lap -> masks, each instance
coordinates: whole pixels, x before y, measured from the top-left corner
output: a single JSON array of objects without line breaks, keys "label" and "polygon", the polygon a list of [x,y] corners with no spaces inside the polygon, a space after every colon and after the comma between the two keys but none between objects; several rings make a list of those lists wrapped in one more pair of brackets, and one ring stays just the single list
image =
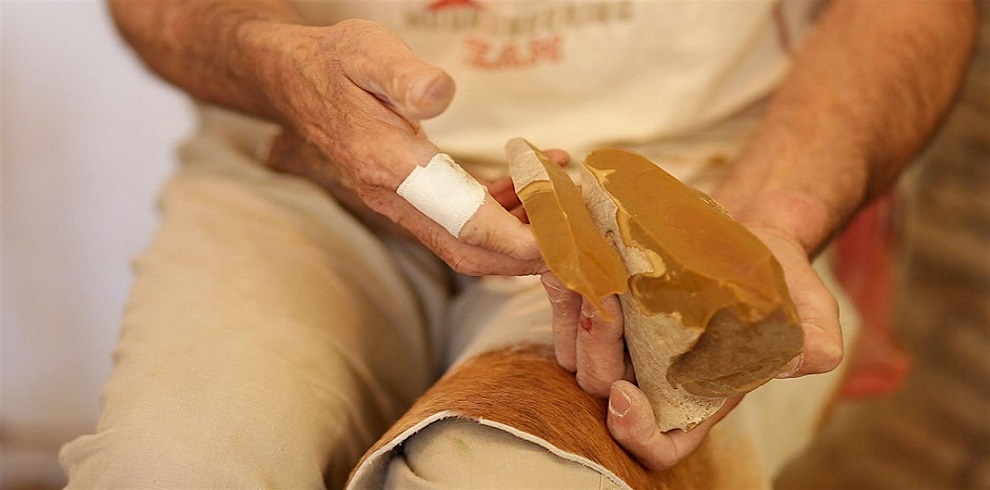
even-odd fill
[{"label": "lap", "polygon": [[[457,360],[451,369],[366,455],[351,478],[350,488],[468,488],[545,488],[543,481],[563,481],[570,488],[767,488],[784,461],[798,452],[815,435],[844,370],[792,380],[775,380],[746,397],[736,410],[710,433],[707,442],[673,469],[659,473],[647,472],[612,440],[605,425],[605,402],[580,390],[572,376],[553,361],[550,315],[538,280],[489,278],[474,282],[455,302],[450,319],[463,329],[453,328],[448,358]],[[834,286],[824,265],[820,270],[827,283]],[[855,320],[844,315],[844,324],[854,328]]]},{"label": "lap", "polygon": [[254,486],[319,487],[327,470],[330,484],[340,484],[358,457],[429,385],[434,371],[425,307],[408,286],[409,277],[390,250],[312,185],[245,163],[234,150],[206,138],[189,144],[194,155],[168,184],[161,197],[162,222],[155,239],[135,263],[136,276],[115,355],[115,369],[103,392],[103,409],[97,432],[68,444],[61,455],[72,485],[84,488],[161,486],[236,487]]},{"label": "lap", "polygon": [[[341,484],[354,463],[430,384],[438,354],[454,365],[446,381],[457,381],[456,397],[432,390],[405,417],[410,425],[441,412],[473,420],[437,422],[410,438],[401,422],[379,441],[379,449],[401,439],[405,445],[389,447],[380,475],[392,483],[461,487],[482,475],[504,487],[541,469],[548,478],[607,486],[620,481],[652,481],[609,437],[604,426],[604,402],[584,394],[551,357],[512,349],[524,345],[546,350],[552,340],[549,306],[535,278],[488,278],[470,281],[450,310],[442,331],[432,327],[444,287],[416,270],[311,185],[240,161],[236,152],[208,141],[193,142],[191,159],[162,194],[163,223],[151,246],[135,263],[137,275],[115,355],[115,370],[103,393],[104,410],[96,433],[70,443],[61,454],[72,485],[79,487],[308,487]],[[446,456],[459,442],[482,456],[462,473],[450,472]],[[512,369],[501,371],[474,362],[482,358]],[[442,347],[431,340],[444,336]],[[476,371],[458,371],[467,364]]]},{"label": "lap", "polygon": [[580,463],[559,457],[540,445],[512,434],[506,430],[459,418],[446,418],[426,427],[407,442],[389,465],[383,488],[411,490],[530,488],[535,489],[590,489],[601,490],[622,488],[602,473]]}]

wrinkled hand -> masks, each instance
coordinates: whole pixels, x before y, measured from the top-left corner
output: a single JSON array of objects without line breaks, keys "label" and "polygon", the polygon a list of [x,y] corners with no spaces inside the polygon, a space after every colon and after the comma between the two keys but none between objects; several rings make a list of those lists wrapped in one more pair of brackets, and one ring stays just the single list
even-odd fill
[{"label": "wrinkled hand", "polygon": [[384,217],[419,240],[457,271],[466,274],[529,274],[538,272],[543,265],[532,232],[490,195],[456,238],[395,193],[397,188],[417,164],[424,165],[439,151],[422,133],[419,121],[438,115],[446,109],[454,94],[454,82],[446,73],[419,60],[404,43],[381,26],[368,21],[347,21],[327,27],[280,25],[271,28],[266,40],[271,52],[264,89],[277,108],[286,131],[275,143],[269,163],[275,168],[311,178],[335,194],[352,209],[369,210]]},{"label": "wrinkled hand", "polygon": [[552,273],[544,273],[541,278],[552,306],[554,347],[557,360],[562,367],[575,374],[578,385],[588,393],[609,399],[607,422],[610,433],[616,441],[646,467],[652,470],[662,470],[671,467],[697,448],[713,425],[723,418],[737,404],[741,397],[728,400],[721,410],[691,431],[676,430],[661,432],[656,425],[653,409],[646,396],[635,384],[635,374],[625,346],[621,308],[617,296],[603,297],[603,304],[607,314],[598,311],[579,294],[567,289]]},{"label": "wrinkled hand", "polygon": [[[616,295],[602,299],[606,312],[599,312],[578,294],[569,290],[550,272],[541,277],[552,306],[555,355],[559,364],[576,375],[577,382],[586,392],[609,399],[608,427],[615,440],[649,469],[662,470],[671,467],[697,448],[712,427],[723,418],[741,401],[742,397],[730,398],[717,413],[691,431],[676,430],[661,432],[655,424],[654,412],[646,396],[635,384],[635,374],[625,347],[621,307]],[[806,252],[796,241],[779,232],[765,228],[750,229],[765,243],[780,261],[805,334],[803,355],[780,377],[794,377],[829,371],[837,366],[842,356],[842,341],[836,301],[812,268]]]},{"label": "wrinkled hand", "polygon": [[791,298],[796,308],[804,335],[802,356],[780,377],[794,377],[829,372],[838,366],[842,359],[844,349],[837,301],[811,265],[811,257],[827,244],[827,238],[834,232],[822,205],[807,195],[790,192],[768,190],[759,192],[757,197],[741,194],[728,183],[712,196],[733,216],[765,243],[781,265]]},{"label": "wrinkled hand", "polygon": [[[292,131],[283,131],[275,140],[270,150],[268,165],[276,170],[304,177],[318,185],[328,192],[341,204],[366,225],[376,232],[399,238],[410,239],[416,238],[410,232],[369,207],[354,190],[343,183],[341,173],[320,150]],[[492,181],[479,180],[487,189],[490,196],[511,215],[524,224],[528,224],[528,217],[515,190],[510,176]],[[545,152],[557,165],[566,166],[570,160],[569,154],[563,150],[552,149]]]},{"label": "wrinkled hand", "polygon": [[748,228],[766,244],[782,266],[790,295],[798,313],[804,335],[802,355],[780,378],[791,378],[828,372],[836,368],[843,358],[843,341],[839,318],[839,310],[837,301],[818,275],[811,265],[808,254],[798,241],[782,231],[770,228]]}]

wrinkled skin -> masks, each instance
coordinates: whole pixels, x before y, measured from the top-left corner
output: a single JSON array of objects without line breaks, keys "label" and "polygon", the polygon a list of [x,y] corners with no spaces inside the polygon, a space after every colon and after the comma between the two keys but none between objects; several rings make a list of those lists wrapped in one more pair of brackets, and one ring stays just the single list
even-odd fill
[{"label": "wrinkled skin", "polygon": [[[526,274],[540,271],[553,309],[553,329],[558,363],[575,374],[579,385],[588,392],[609,399],[608,427],[617,441],[646,466],[654,470],[670,467],[698,447],[710,428],[732,410],[741,398],[730,399],[721,411],[691,431],[660,432],[645,394],[634,385],[635,376],[625,348],[618,298],[605,298],[611,316],[598,313],[573,292],[566,290],[522,244],[531,239],[520,204],[508,180],[487,183],[490,201],[469,223],[459,241],[397,196],[394,190],[416,162],[425,162],[438,150],[421,131],[420,120],[440,114],[453,97],[453,83],[442,71],[418,61],[404,45],[385,30],[367,22],[351,22],[336,26],[349,41],[334,45],[335,57],[342,60],[331,65],[335,73],[326,87],[310,84],[292,90],[303,93],[292,107],[301,114],[294,119],[310,123],[281,134],[271,152],[270,165],[280,170],[301,175],[323,186],[358,217],[380,231],[418,239],[456,270],[471,274]],[[804,353],[783,376],[797,376],[830,371],[840,362],[843,348],[836,301],[810,266],[808,251],[785,230],[761,226],[767,219],[754,219],[751,230],[765,242],[781,262],[805,332]],[[739,214],[760,217],[767,212],[794,212],[794,208],[769,207],[757,210],[738,209]],[[320,79],[307,71],[311,66],[301,61],[294,66],[303,71],[302,79]],[[325,120],[309,114],[315,108],[340,117]],[[567,153],[549,152],[560,163],[567,163]],[[388,64],[368,61],[388,59]],[[294,56],[306,57],[304,50]],[[508,238],[520,235],[528,239]]]},{"label": "wrinkled skin", "polygon": [[[674,430],[662,433],[656,426],[653,409],[646,396],[635,384],[635,374],[625,346],[621,308],[617,296],[606,297],[603,302],[608,314],[597,311],[577,293],[566,289],[552,273],[542,275],[542,282],[552,305],[555,352],[559,364],[575,374],[579,384],[585,391],[609,399],[608,427],[614,438],[649,469],[660,470],[668,468],[696,449],[712,427],[735,407],[742,397],[730,398],[719,412],[691,431]],[[793,362],[780,377],[794,377],[831,371],[842,359],[843,344],[836,301],[811,266],[807,254],[796,242],[773,230],[754,228],[753,232],[764,241],[781,263],[785,273],[790,293],[798,311],[805,337],[803,354]]]},{"label": "wrinkled skin", "polygon": [[[456,238],[394,193],[415,165],[423,165],[439,150],[421,131],[420,121],[443,113],[454,95],[454,80],[440,69],[421,62],[404,43],[376,23],[354,20],[323,27],[303,26],[289,4],[278,0],[223,2],[201,0],[193,2],[109,0],[116,23],[148,66],[195,98],[275,121],[286,130],[273,147],[271,166],[304,176],[323,186],[372,227],[416,238],[459,273],[520,275],[545,272],[534,238],[525,225],[518,203],[506,182],[488,183],[489,197]],[[786,376],[797,376],[831,370],[843,355],[835,302],[808,262],[861,206],[887,188],[928,138],[953,100],[975,38],[976,12],[972,1],[914,2],[880,2],[836,0],[823,9],[814,32],[794,55],[793,69],[774,96],[760,131],[715,198],[768,245],[781,263],[805,333],[804,353]],[[616,439],[645,465],[655,469],[668,467],[688,454],[729,407],[690,432],[658,433],[644,396],[629,382],[634,376],[624,355],[621,322],[610,323],[581,305],[580,298],[554,284],[551,276],[543,277],[553,306],[556,352],[561,365],[575,372],[583,389],[610,398],[609,427]],[[619,308],[614,298],[606,300],[609,309]]]},{"label": "wrinkled skin", "polygon": [[[365,21],[349,21],[327,28],[291,27],[295,42],[280,42],[288,54],[277,68],[276,90],[286,96],[278,110],[293,122],[274,146],[272,166],[305,176],[321,184],[370,225],[417,238],[453,268],[461,273],[518,275],[546,272],[516,197],[507,181],[486,183],[490,196],[457,238],[452,236],[394,193],[413,165],[426,163],[438,150],[421,131],[420,121],[441,114],[453,98],[454,84],[447,74],[418,60],[401,41],[379,26]],[[796,377],[833,370],[843,357],[843,344],[836,301],[809,264],[812,257],[863,202],[862,182],[836,177],[834,189],[822,186],[834,171],[827,166],[807,166],[807,173],[774,170],[778,180],[766,180],[767,169],[786,169],[796,161],[779,150],[783,147],[801,154],[801,148],[777,146],[786,141],[803,141],[789,126],[770,123],[748,153],[752,171],[745,164],[733,175],[732,184],[713,196],[768,246],[781,264],[804,331],[803,352],[780,377]],[[654,425],[653,412],[645,396],[632,382],[636,379],[625,351],[618,299],[605,298],[612,322],[585,305],[579,296],[561,286],[549,273],[543,279],[553,309],[555,350],[560,365],[574,373],[583,390],[609,399],[608,427],[617,441],[647,467],[658,470],[672,466],[698,446],[710,428],[736,406],[740,398],[731,399],[722,410],[694,430],[661,432]],[[772,112],[784,121],[793,114],[806,114],[801,104],[790,105],[795,93],[828,100],[829,92],[817,93],[819,85],[795,75],[789,83],[789,97],[780,99]],[[841,36],[844,17],[866,16],[856,4],[838,6],[828,35]],[[836,53],[824,36],[808,50],[807,59]],[[825,155],[815,155],[807,165],[829,162]],[[845,174],[860,178],[871,171],[854,169]],[[905,135],[906,147],[920,136]],[[559,152],[554,159],[565,163],[567,155]],[[840,134],[844,126],[829,126]],[[829,141],[843,141],[838,133]]]},{"label": "wrinkled skin", "polygon": [[285,26],[269,34],[278,38],[269,43],[279,48],[269,90],[277,91],[278,111],[290,124],[274,145],[269,164],[278,169],[305,176],[327,188],[347,206],[375,224],[412,235],[458,272],[474,275],[489,274],[520,275],[537,273],[543,267],[534,238],[526,226],[491,195],[456,238],[394,192],[416,165],[425,165],[439,150],[421,130],[420,121],[440,114],[454,97],[454,82],[446,73],[419,60],[402,41],[380,26],[370,22],[353,20],[326,27]]}]

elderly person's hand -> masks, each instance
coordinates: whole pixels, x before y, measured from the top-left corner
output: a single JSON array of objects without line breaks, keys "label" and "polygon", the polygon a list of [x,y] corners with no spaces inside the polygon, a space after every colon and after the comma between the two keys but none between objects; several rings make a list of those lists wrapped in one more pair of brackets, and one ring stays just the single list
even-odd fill
[{"label": "elderly person's hand", "polygon": [[[786,376],[792,377],[829,371],[841,361],[843,348],[836,301],[812,268],[808,259],[822,249],[858,210],[886,190],[934,131],[958,88],[975,36],[977,15],[972,1],[890,4],[862,1],[831,2],[821,14],[817,27],[794,56],[791,71],[773,98],[762,124],[713,197],[769,247],[781,265],[805,335],[802,355]],[[575,372],[583,389],[610,399],[609,427],[615,439],[644,464],[655,469],[667,468],[692,451],[724,410],[690,432],[658,433],[643,394],[628,381],[635,378],[624,355],[621,322],[608,322],[582,303],[581,298],[546,276],[544,282],[553,306],[556,350],[559,363]],[[613,298],[606,303],[616,319],[619,305]],[[927,42],[900,42],[922,39]]]},{"label": "elderly person's hand", "polygon": [[[339,169],[320,150],[293,131],[283,131],[275,140],[269,153],[268,165],[277,170],[304,177],[320,186],[367,226],[377,233],[404,239],[416,239],[410,231],[370,208],[342,176]],[[511,178],[507,176],[493,181],[479,179],[495,202],[522,223],[528,223],[528,219],[519,197],[516,193]],[[545,151],[547,155],[559,165],[566,166],[571,158],[567,152],[555,149]]]},{"label": "elderly person's hand", "polygon": [[[264,90],[277,108],[286,130],[274,144],[268,164],[280,170],[305,176],[327,188],[351,210],[374,225],[394,229],[390,221],[419,240],[457,271],[468,274],[529,274],[538,272],[542,265],[534,237],[528,228],[489,193],[481,193],[477,184],[454,179],[454,188],[430,189],[441,202],[459,192],[477,191],[483,198],[477,211],[462,227],[457,237],[395,192],[415,167],[425,165],[439,150],[421,131],[419,121],[441,114],[454,96],[454,82],[446,73],[419,60],[403,42],[379,25],[365,21],[346,21],[326,28],[279,24],[258,28],[268,53]],[[474,210],[449,209],[454,213],[469,213]]]},{"label": "elderly person's hand", "polygon": [[[609,399],[608,427],[615,440],[649,469],[660,470],[670,467],[692,452],[702,441],[712,427],[735,407],[742,397],[730,398],[720,411],[691,431],[674,430],[662,433],[656,426],[653,409],[645,395],[635,384],[635,374],[625,348],[621,307],[615,295],[603,300],[606,312],[599,312],[578,294],[565,288],[553,275],[543,274],[543,283],[552,304],[555,354],[560,365],[575,374],[578,384],[589,393]],[[842,339],[835,299],[811,267],[807,253],[795,240],[781,231],[767,228],[750,228],[768,247],[782,265],[790,294],[797,308],[805,338],[802,356],[781,377],[794,377],[829,371],[837,366],[842,356]]]},{"label": "elderly person's hand", "polygon": [[[313,146],[324,163],[320,171],[283,158],[271,164],[347,190],[364,206],[388,218],[422,242],[456,270],[468,274],[532,274],[542,269],[538,249],[531,231],[504,208],[476,181],[439,151],[421,132],[420,121],[442,113],[454,96],[454,81],[444,72],[419,60],[404,43],[378,23],[351,19],[327,26],[305,26],[291,3],[280,0],[175,2],[168,0],[108,0],[116,26],[149,68],[198,100],[272,121],[282,126],[289,139]],[[276,143],[275,159],[298,152],[285,149],[295,143],[283,140]]]}]

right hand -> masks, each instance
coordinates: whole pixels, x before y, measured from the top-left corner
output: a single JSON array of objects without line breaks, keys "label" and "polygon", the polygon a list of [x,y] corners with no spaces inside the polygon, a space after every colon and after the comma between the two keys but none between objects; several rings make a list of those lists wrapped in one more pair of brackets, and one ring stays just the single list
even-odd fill
[{"label": "right hand", "polygon": [[[343,204],[363,205],[405,229],[458,272],[475,275],[486,274],[519,275],[537,273],[544,267],[532,231],[490,195],[456,238],[395,193],[396,189],[417,164],[426,164],[439,150],[424,136],[419,122],[445,111],[454,96],[454,81],[444,71],[420,61],[403,42],[378,24],[351,19],[329,27],[312,27],[282,24],[267,26],[261,41],[268,49],[260,72],[265,93],[275,107],[286,132],[276,141],[269,164],[278,169],[308,177],[338,196]],[[297,149],[308,146],[319,158],[292,158]]]},{"label": "right hand", "polygon": [[654,471],[663,471],[673,466],[697,449],[713,426],[727,415],[740,401],[741,397],[729,398],[719,411],[690,431],[674,430],[663,432],[656,426],[654,410],[646,395],[636,384],[636,376],[625,342],[622,308],[618,297],[613,295],[602,298],[603,311],[599,311],[578,293],[568,289],[553,273],[544,273],[541,278],[552,308],[552,326],[556,360],[564,369],[575,374],[577,384],[588,394],[608,399],[607,425],[609,432],[617,442],[647,468]]}]

